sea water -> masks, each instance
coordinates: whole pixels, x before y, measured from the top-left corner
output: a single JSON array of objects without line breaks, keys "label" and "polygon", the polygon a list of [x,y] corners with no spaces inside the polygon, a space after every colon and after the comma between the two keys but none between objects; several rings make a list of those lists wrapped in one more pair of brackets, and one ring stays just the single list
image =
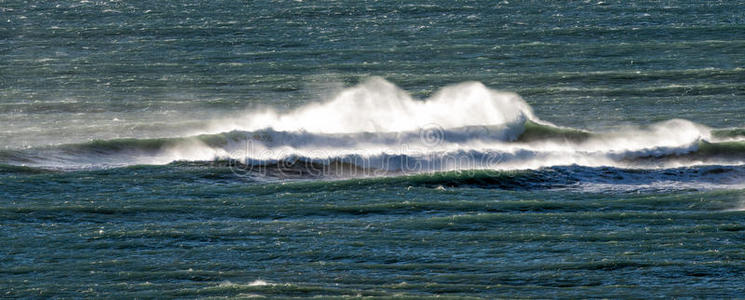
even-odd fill
[{"label": "sea water", "polygon": [[745,61],[745,3],[741,1],[663,1],[651,3],[616,1],[531,2],[480,1],[9,1],[0,3],[0,297],[111,297],[138,298],[359,296],[484,298],[687,297],[734,298],[745,294]]}]

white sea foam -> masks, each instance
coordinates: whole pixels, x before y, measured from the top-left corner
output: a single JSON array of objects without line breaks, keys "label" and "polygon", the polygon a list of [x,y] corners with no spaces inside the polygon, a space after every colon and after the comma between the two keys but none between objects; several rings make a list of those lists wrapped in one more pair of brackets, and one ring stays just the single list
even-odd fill
[{"label": "white sea foam", "polygon": [[443,129],[471,126],[506,125],[516,123],[523,123],[526,119],[536,120],[529,105],[516,94],[492,90],[477,82],[468,82],[446,87],[427,100],[417,100],[393,84],[381,78],[374,77],[356,86],[345,89],[328,101],[306,105],[288,113],[282,114],[270,109],[260,112],[251,112],[240,118],[213,121],[208,133],[226,132],[234,130],[251,131],[269,128],[279,131],[303,131],[315,133],[393,132],[413,131],[435,125]]},{"label": "white sea foam", "polygon": [[[209,120],[209,130],[200,133],[213,135],[179,138],[164,142],[154,150],[150,143],[117,144],[100,149],[94,144],[72,151],[55,152],[52,148],[35,154],[27,165],[73,167],[117,166],[136,164],[164,164],[175,161],[207,161],[215,159],[235,159],[245,163],[275,162],[289,158],[301,158],[323,164],[337,160],[365,168],[393,171],[437,171],[475,169],[534,169],[557,165],[608,166],[627,168],[670,168],[709,164],[742,164],[742,160],[707,157],[688,158],[683,156],[698,151],[702,141],[712,140],[710,128],[686,120],[676,119],[645,126],[619,128],[607,132],[591,133],[569,128],[560,128],[538,119],[528,104],[516,94],[493,90],[476,81],[447,86],[426,100],[415,99],[404,91],[381,78],[372,78],[358,85],[342,90],[327,101],[312,103],[284,113],[270,109],[245,113],[243,117]],[[518,139],[527,129],[527,122],[537,123],[549,136],[523,141]],[[576,139],[563,138],[561,131],[570,131],[583,137]]]},{"label": "white sea foam", "polygon": [[270,285],[269,283],[263,280],[256,280],[248,284],[248,286],[265,286]]}]

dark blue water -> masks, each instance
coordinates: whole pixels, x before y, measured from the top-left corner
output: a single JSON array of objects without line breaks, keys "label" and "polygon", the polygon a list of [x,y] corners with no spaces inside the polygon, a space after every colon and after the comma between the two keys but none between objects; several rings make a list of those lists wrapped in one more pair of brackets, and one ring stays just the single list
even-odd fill
[{"label": "dark blue water", "polygon": [[208,1],[64,1],[42,2],[0,0],[0,293],[1,297],[121,298],[284,297],[405,297],[500,298],[676,297],[737,298],[745,294],[745,122],[745,3],[738,1],[631,3],[611,1],[577,2],[437,1],[433,2],[351,1]]}]

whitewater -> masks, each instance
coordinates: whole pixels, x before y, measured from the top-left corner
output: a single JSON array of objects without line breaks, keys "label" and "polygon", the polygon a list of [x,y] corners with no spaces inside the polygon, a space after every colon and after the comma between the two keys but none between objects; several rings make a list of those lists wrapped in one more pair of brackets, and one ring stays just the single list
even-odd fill
[{"label": "whitewater", "polygon": [[146,164],[158,165],[181,161],[230,161],[243,168],[281,164],[304,165],[323,168],[332,164],[346,164],[358,170],[349,176],[394,175],[441,171],[485,170],[522,170],[558,166],[608,167],[642,169],[662,169],[709,165],[740,165],[744,164],[745,136],[742,129],[714,129],[682,119],[674,119],[641,126],[627,126],[601,132],[596,132],[556,126],[535,116],[530,106],[518,94],[491,89],[480,82],[466,82],[445,87],[426,99],[416,99],[384,78],[373,77],[355,86],[343,89],[326,101],[311,103],[283,113],[269,108],[245,113],[239,117],[212,119],[184,136],[149,139],[115,139],[2,151],[2,164],[66,170],[119,167]]}]

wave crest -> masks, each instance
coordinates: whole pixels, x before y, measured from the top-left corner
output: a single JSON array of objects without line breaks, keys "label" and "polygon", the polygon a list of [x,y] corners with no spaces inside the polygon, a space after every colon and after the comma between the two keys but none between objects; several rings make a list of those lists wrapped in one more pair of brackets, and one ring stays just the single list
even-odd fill
[{"label": "wave crest", "polygon": [[210,127],[209,133],[227,132],[235,130],[248,131],[271,129],[278,131],[301,131],[315,133],[401,132],[418,130],[434,124],[445,129],[472,126],[503,126],[511,124],[521,124],[528,120],[538,121],[529,105],[517,94],[492,90],[478,82],[467,82],[445,87],[428,99],[424,100],[415,99],[407,93],[393,84],[379,77],[374,77],[358,85],[343,90],[326,102],[309,104],[287,113],[280,113],[270,109],[260,112],[252,112],[240,118],[213,121]]},{"label": "wave crest", "polygon": [[362,172],[377,175],[439,171],[483,169],[496,170],[535,169],[554,166],[573,165],[592,167],[646,168],[650,169],[673,168],[707,164],[736,165],[745,161],[742,129],[714,130],[683,119],[674,119],[645,126],[627,127],[605,132],[592,132],[578,129],[558,127],[537,118],[528,104],[515,94],[492,90],[477,82],[467,82],[443,88],[427,100],[417,100],[394,85],[380,78],[373,78],[356,86],[343,90],[327,102],[309,104],[284,114],[271,110],[249,113],[242,118],[212,121],[211,133],[183,137],[150,139],[121,139],[19,150],[0,151],[0,164],[69,169],[113,167],[141,164],[164,164],[176,161],[232,160],[244,165],[281,165],[299,161],[310,162],[314,167],[337,164],[375,172]]}]

